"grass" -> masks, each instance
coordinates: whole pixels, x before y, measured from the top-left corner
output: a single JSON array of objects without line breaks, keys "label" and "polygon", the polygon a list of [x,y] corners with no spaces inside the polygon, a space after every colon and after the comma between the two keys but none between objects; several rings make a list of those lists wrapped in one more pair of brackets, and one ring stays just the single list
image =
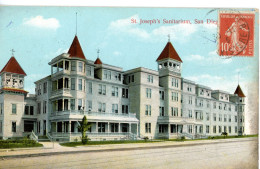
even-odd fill
[{"label": "grass", "polygon": [[88,141],[87,144],[83,145],[81,142],[74,142],[60,143],[60,145],[68,147],[73,147],[80,146],[84,145],[82,146],[94,145],[98,145],[111,144],[122,144],[137,143],[148,143],[159,142],[161,141],[156,141],[146,140],[148,141],[142,140],[120,140],[116,141],[112,140],[113,141]]},{"label": "grass", "polygon": [[0,149],[15,148],[21,148],[36,147],[42,147],[43,145],[34,141],[35,140],[23,139],[17,139],[15,140],[0,140]]},{"label": "grass", "polygon": [[258,137],[258,134],[254,135],[250,135],[236,136],[225,136],[227,137],[223,136],[209,136],[208,138],[194,139],[187,139],[183,140],[179,139],[166,139],[163,141],[189,141],[204,140],[209,140],[220,139],[224,139],[237,138],[241,138],[254,137]]}]

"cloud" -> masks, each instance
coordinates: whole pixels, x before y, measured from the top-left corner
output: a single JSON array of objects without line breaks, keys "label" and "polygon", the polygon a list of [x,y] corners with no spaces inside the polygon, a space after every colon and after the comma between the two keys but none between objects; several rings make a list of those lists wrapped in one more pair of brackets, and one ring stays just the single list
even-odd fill
[{"label": "cloud", "polygon": [[204,56],[198,55],[190,55],[190,56],[185,58],[186,61],[193,61],[198,60],[196,61],[200,60],[204,60],[206,58]]},{"label": "cloud", "polygon": [[55,30],[60,27],[59,21],[55,18],[43,18],[43,16],[37,16],[29,19],[25,19],[23,23],[25,25],[26,25],[39,28],[46,29],[53,29]]},{"label": "cloud", "polygon": [[121,52],[117,51],[115,51],[112,53],[116,56],[122,55],[121,54]]}]

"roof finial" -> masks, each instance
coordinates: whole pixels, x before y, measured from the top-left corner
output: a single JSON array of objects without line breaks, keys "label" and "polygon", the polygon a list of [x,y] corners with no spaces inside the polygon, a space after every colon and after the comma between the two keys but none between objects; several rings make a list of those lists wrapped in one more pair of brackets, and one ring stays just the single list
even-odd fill
[{"label": "roof finial", "polygon": [[77,35],[77,11],[76,13],[76,37]]},{"label": "roof finial", "polygon": [[170,42],[170,34],[168,34],[168,42]]},{"label": "roof finial", "polygon": [[100,49],[98,47],[97,52],[97,58],[99,58]]},{"label": "roof finial", "polygon": [[14,51],[15,53],[14,49],[9,50],[12,52],[12,56],[14,56]]}]

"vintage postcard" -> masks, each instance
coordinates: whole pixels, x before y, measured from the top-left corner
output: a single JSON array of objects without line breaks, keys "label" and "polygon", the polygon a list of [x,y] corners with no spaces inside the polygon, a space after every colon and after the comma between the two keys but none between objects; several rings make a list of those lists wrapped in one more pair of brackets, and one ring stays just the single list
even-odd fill
[{"label": "vintage postcard", "polygon": [[0,168],[148,168],[258,168],[259,69],[259,9],[240,8],[145,8],[109,7],[76,7],[0,6],[0,85]]}]

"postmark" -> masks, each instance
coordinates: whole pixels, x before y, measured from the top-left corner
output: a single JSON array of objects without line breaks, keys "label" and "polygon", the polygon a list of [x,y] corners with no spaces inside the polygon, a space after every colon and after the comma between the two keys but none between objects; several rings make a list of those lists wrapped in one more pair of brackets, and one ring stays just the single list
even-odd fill
[{"label": "postmark", "polygon": [[236,56],[245,56],[250,57],[254,56],[254,29],[255,17],[255,13],[245,12],[238,12],[230,11],[232,12],[224,11],[220,11],[218,15],[219,15],[218,30],[219,37],[218,42],[218,54],[221,56],[225,56],[229,57]]}]

